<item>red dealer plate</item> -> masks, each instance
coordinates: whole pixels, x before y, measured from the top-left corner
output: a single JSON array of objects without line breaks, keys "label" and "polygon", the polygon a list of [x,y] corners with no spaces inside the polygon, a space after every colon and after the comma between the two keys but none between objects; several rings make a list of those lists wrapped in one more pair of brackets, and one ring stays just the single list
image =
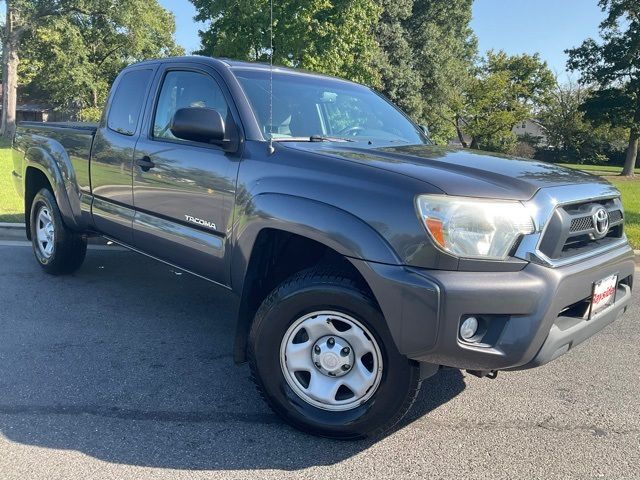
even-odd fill
[{"label": "red dealer plate", "polygon": [[589,318],[591,318],[614,303],[617,284],[618,275],[612,275],[594,283],[592,296],[590,313]]}]

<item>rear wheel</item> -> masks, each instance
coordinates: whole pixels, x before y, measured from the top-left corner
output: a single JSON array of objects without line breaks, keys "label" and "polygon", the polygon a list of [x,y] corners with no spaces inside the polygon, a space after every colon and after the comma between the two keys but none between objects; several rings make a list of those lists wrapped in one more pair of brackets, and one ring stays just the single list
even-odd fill
[{"label": "rear wheel", "polygon": [[311,433],[332,438],[353,439],[379,435],[393,427],[409,409],[419,389],[419,367],[398,352],[386,326],[384,318],[371,297],[357,282],[339,273],[313,268],[294,275],[276,288],[263,303],[256,315],[249,339],[249,359],[253,377],[263,396],[277,414],[295,427]]},{"label": "rear wheel", "polygon": [[30,228],[33,248],[36,259],[43,269],[48,273],[57,275],[71,273],[77,270],[83,263],[86,253],[87,244],[86,237],[67,228],[62,221],[62,217],[54,196],[48,189],[42,189],[35,196],[32,205],[30,216]]}]

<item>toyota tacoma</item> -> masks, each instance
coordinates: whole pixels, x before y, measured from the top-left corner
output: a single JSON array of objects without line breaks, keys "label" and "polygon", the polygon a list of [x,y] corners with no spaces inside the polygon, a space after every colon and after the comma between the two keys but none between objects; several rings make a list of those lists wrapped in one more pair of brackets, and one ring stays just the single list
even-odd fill
[{"label": "toyota tacoma", "polygon": [[24,200],[26,228],[37,260],[47,274],[70,274],[82,265],[89,237],[97,235],[215,283],[240,297],[233,350],[236,362],[248,361],[255,384],[274,411],[293,426],[321,436],[348,439],[379,435],[397,424],[413,403],[422,380],[446,366],[466,370],[478,376],[495,376],[498,371],[530,369],[554,360],[620,317],[630,304],[634,270],[633,254],[624,233],[624,214],[619,192],[603,179],[550,164],[433,145],[424,130],[373,89],[347,81],[286,68],[200,57],[185,57],[142,62],[125,68],[114,82],[100,124],[23,122],[17,129],[13,145],[14,183]]}]

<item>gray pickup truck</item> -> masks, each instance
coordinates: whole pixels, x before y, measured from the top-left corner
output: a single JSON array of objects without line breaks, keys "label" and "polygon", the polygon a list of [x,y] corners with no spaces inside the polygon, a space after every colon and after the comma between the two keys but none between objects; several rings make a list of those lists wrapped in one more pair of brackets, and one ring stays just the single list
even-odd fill
[{"label": "gray pickup truck", "polygon": [[529,369],[555,359],[621,316],[630,303],[634,269],[633,253],[624,234],[624,214],[618,191],[601,178],[543,163],[432,145],[424,130],[370,88],[342,80],[284,68],[199,57],[147,61],[127,67],[116,79],[99,125],[21,123],[13,144],[14,184],[24,198],[26,223],[37,261],[48,274],[67,274],[79,269],[86,254],[87,236],[98,235],[215,283],[240,296],[234,350],[236,362],[249,362],[253,379],[267,402],[287,422],[312,434],[349,439],[378,435],[396,425],[409,409],[422,381],[446,365],[493,378],[499,370]]}]

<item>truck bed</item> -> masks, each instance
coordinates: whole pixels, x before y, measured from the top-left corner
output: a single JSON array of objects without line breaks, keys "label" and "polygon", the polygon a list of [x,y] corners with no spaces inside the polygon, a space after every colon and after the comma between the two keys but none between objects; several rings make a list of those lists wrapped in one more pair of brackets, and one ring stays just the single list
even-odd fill
[{"label": "truck bed", "polygon": [[[19,122],[15,139],[17,149],[24,152],[27,146],[36,146],[41,142],[43,137],[58,142],[61,147],[68,155],[76,176],[76,180],[82,191],[90,191],[89,163],[93,139],[99,124],[79,122]],[[14,157],[15,172],[22,172],[22,165],[15,165],[22,162],[22,158]]]},{"label": "truck bed", "polygon": [[46,122],[24,121],[17,124],[26,129],[31,129],[33,128],[50,130],[51,129],[66,129],[88,131],[95,133],[98,127],[98,123],[86,122]]}]

